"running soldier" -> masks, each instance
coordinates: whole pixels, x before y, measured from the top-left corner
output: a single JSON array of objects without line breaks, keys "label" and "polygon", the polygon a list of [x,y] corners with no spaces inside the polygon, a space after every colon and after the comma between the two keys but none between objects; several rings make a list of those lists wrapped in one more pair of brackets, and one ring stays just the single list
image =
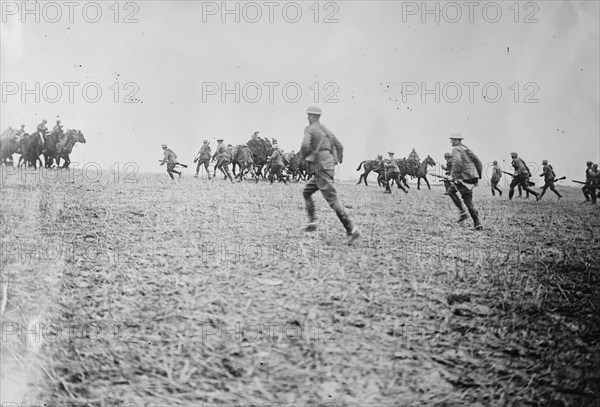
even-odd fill
[{"label": "running soldier", "polygon": [[391,194],[390,180],[395,180],[397,185],[398,189],[402,189],[405,193],[409,192],[401,185],[400,172],[398,164],[397,159],[394,158],[394,152],[389,150],[389,158],[383,161],[383,165],[385,176],[386,188],[387,189],[383,192]]},{"label": "running soldier", "polygon": [[224,143],[222,138],[217,139],[218,145],[214,154],[211,159],[214,160],[217,158],[217,163],[214,170],[216,172],[217,169],[221,170],[231,182],[231,183],[235,183],[229,169],[229,164],[232,160],[231,153]]},{"label": "running soldier", "polygon": [[531,174],[523,159],[519,158],[517,152],[511,153],[512,161],[512,165],[515,171],[515,173],[509,187],[509,200],[512,200],[514,193],[514,188],[519,184],[526,192],[530,193],[536,197],[536,201],[539,201],[540,198],[538,193],[531,189],[529,185],[529,177],[531,177]]},{"label": "running soldier", "polygon": [[556,176],[551,165],[549,165],[547,160],[542,160],[543,167],[542,174],[544,178],[545,183],[543,187],[540,196],[541,200],[545,193],[548,188],[555,193],[558,197],[557,201],[561,199],[562,195],[556,190],[554,184]]},{"label": "running soldier", "polygon": [[493,162],[492,174],[491,179],[491,191],[493,196],[495,196],[495,191],[498,191],[500,196],[502,196],[503,191],[498,188],[498,184],[502,176],[502,172],[498,165],[498,163],[495,159]]},{"label": "running soldier", "polygon": [[209,171],[209,165],[211,158],[211,149],[209,145],[207,140],[203,140],[203,144],[199,151],[194,159],[194,162],[197,162],[196,173],[193,177],[198,177],[201,166],[203,164],[209,180],[212,178]]},{"label": "running soldier", "polygon": [[[463,136],[457,133],[455,133],[450,136],[451,143],[453,147],[452,154],[452,164],[450,181],[451,185],[448,193],[453,202],[460,211],[458,222],[462,222],[469,218],[469,213],[473,220],[475,229],[479,231],[483,229],[476,209],[473,204],[473,197],[472,188],[477,186],[479,178],[481,180],[482,164],[478,157],[466,146],[462,144]],[[460,192],[464,206],[457,193]],[[473,185],[470,187],[465,184]]]},{"label": "running soldier", "polygon": [[[446,165],[442,164],[441,167],[445,172],[446,177],[448,178],[451,176],[452,166],[452,153],[446,153],[445,152],[444,157],[446,161]],[[443,182],[445,187],[446,191],[444,195],[449,195],[449,190],[451,186],[451,182],[445,179]]]},{"label": "running soldier", "polygon": [[596,190],[600,190],[600,170],[598,170],[598,164],[593,164],[592,168],[589,172],[590,176],[590,180],[588,190],[588,192],[591,196],[591,204],[596,205],[597,201],[597,197]]},{"label": "running soldier", "polygon": [[272,144],[272,150],[273,150],[272,154],[269,158],[270,162],[270,167],[269,180],[271,184],[273,184],[275,176],[277,177],[279,181],[283,181],[287,185],[286,179],[287,177],[283,173],[284,167],[284,159],[280,149],[277,144]]},{"label": "running soldier", "polygon": [[320,190],[329,205],[336,213],[345,229],[348,236],[347,244],[351,245],[360,235],[358,228],[354,226],[350,217],[337,196],[337,192],[333,185],[334,165],[343,161],[343,146],[331,131],[319,122],[322,112],[319,107],[312,106],[307,109],[307,116],[309,124],[305,129],[301,148],[299,152],[300,157],[307,161],[309,174],[315,175],[307,183],[303,191],[309,222],[305,229],[308,232],[315,231],[317,227],[317,217],[315,211],[315,205],[311,195]]},{"label": "running soldier", "polygon": [[174,169],[177,163],[177,156],[174,151],[168,148],[167,144],[162,144],[162,148],[164,152],[164,157],[160,164],[161,165],[167,164],[167,171],[171,179],[174,180],[173,173],[177,174],[181,179],[182,173]]},{"label": "running soldier", "polygon": [[592,169],[593,162],[591,161],[587,161],[586,166],[587,164],[585,180],[585,185],[582,187],[582,191],[586,199],[583,203],[591,201],[590,200],[590,194],[589,190],[590,186],[590,176]]}]

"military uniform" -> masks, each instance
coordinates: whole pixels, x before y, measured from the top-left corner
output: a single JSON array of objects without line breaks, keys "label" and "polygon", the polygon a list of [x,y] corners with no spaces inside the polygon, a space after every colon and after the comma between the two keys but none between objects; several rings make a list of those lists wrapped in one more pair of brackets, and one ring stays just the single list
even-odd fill
[{"label": "military uniform", "polygon": [[495,196],[495,191],[498,191],[500,196],[502,196],[503,191],[498,188],[498,184],[502,176],[502,172],[498,165],[496,161],[494,161],[492,170],[491,183],[491,187],[492,195]]},{"label": "military uniform", "polygon": [[[466,220],[469,216],[464,209],[465,205],[473,221],[475,229],[479,230],[483,229],[476,209],[473,203],[473,197],[472,188],[465,184],[469,184],[476,186],[481,176],[482,167],[481,162],[477,156],[466,146],[461,143],[462,137],[458,134],[454,134],[450,137],[453,146],[452,157],[451,178],[455,180],[451,185],[449,189],[448,194],[461,213],[458,222]],[[461,198],[457,197],[460,192]]]},{"label": "military uniform", "polygon": [[39,124],[38,124],[36,129],[41,141],[41,142],[43,146],[47,138],[47,134],[48,130],[46,126],[47,121],[45,119]]},{"label": "military uniform", "polygon": [[414,173],[416,174],[418,170],[420,162],[420,158],[415,149],[412,149],[412,150],[407,159],[408,164]]},{"label": "military uniform", "polygon": [[555,193],[558,197],[559,200],[563,196],[555,189],[554,182],[556,176],[551,165],[550,166],[546,160],[544,160],[543,163],[542,175],[544,176],[544,180],[545,182],[540,195],[540,200],[544,195],[548,188]]},{"label": "military uniform", "polygon": [[307,183],[303,190],[303,195],[309,220],[306,231],[312,231],[316,230],[317,217],[315,211],[315,205],[311,195],[320,190],[324,198],[337,215],[350,238],[348,242],[350,244],[361,235],[337,196],[337,192],[333,184],[334,168],[336,163],[342,163],[343,153],[343,146],[331,131],[318,121],[322,111],[317,107],[310,107],[307,111],[310,125],[305,128],[299,156],[307,161],[309,175],[315,175]]},{"label": "military uniform", "polygon": [[393,154],[394,153],[390,152],[390,158],[383,161],[383,165],[385,173],[386,188],[385,192],[391,194],[390,180],[395,180],[397,185],[398,189],[402,189],[405,193],[409,192],[401,185],[400,172],[397,159],[393,158]]},{"label": "military uniform", "polygon": [[509,187],[509,200],[511,200],[514,194],[514,188],[518,185],[520,185],[522,189],[529,193],[533,194],[536,198],[536,200],[540,200],[538,193],[533,190],[529,187],[529,178],[531,174],[527,166],[524,161],[515,154],[511,154],[512,158],[512,165],[515,171],[515,173]]},{"label": "military uniform", "polygon": [[217,158],[217,163],[214,170],[215,171],[218,169],[222,171],[226,176],[226,177],[230,179],[231,183],[235,183],[234,182],[233,178],[229,169],[229,164],[231,163],[232,159],[230,150],[221,142],[224,140],[216,140],[220,141],[212,158],[213,159]]},{"label": "military uniform", "polygon": [[270,168],[269,179],[272,185],[274,178],[276,175],[278,179],[286,183],[286,177],[283,176],[284,164],[284,160],[280,150],[277,145],[273,145],[273,150],[272,154],[269,158],[270,162]]},{"label": "military uniform", "polygon": [[596,190],[600,190],[600,170],[598,170],[598,164],[593,164],[592,169],[588,171],[589,173],[589,183],[588,192],[591,196],[591,203],[595,205],[597,201],[597,197]]},{"label": "military uniform", "polygon": [[[445,152],[444,157],[446,159],[446,163],[444,166],[442,163],[441,167],[445,172],[445,176],[449,177],[451,176],[452,166],[452,154],[450,153],[446,153]],[[451,186],[451,182],[447,180],[443,181],[445,188],[446,192],[445,195],[448,195],[448,192]]]},{"label": "military uniform", "polygon": [[585,182],[586,182],[584,186],[582,187],[582,191],[586,199],[585,203],[590,201],[590,190],[589,192],[590,186],[590,174],[592,170],[592,165],[594,164],[590,161],[589,161],[585,164],[587,164]]},{"label": "military uniform", "polygon": [[57,120],[56,124],[55,125],[52,130],[52,133],[56,133],[61,134],[63,133],[63,129],[60,120]]},{"label": "military uniform", "polygon": [[203,165],[207,174],[209,181],[211,178],[209,168],[208,169],[211,158],[211,149],[206,140],[204,140],[203,145],[197,154],[195,161],[197,161],[196,173],[195,176],[197,177],[199,173],[202,164]]},{"label": "military uniform", "polygon": [[167,171],[169,175],[172,180],[174,179],[173,173],[178,174],[180,178],[182,173],[174,169],[177,163],[177,156],[174,151],[168,148],[166,144],[163,144],[164,157],[161,162],[161,166],[167,163]]}]

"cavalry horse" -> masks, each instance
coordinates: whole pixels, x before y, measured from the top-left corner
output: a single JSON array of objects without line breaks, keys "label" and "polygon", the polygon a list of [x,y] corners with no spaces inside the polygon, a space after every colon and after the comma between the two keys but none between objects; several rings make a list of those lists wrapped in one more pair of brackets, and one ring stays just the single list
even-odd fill
[{"label": "cavalry horse", "polygon": [[[55,156],[58,168],[68,168],[71,161],[69,157],[75,144],[79,142],[80,143],[86,143],[85,137],[80,130],[70,129],[60,135],[57,143],[56,144],[56,156]],[[64,163],[63,167],[60,167],[60,162],[61,158],[64,159]],[[47,138],[51,140],[51,137]]]},{"label": "cavalry horse", "polygon": [[404,158],[398,161],[400,172],[400,176],[403,177],[406,175],[417,178],[417,189],[420,189],[420,180],[423,179],[426,183],[429,189],[431,189],[427,177],[426,178],[428,165],[429,166],[435,167],[436,163],[429,155],[418,165],[416,171],[415,168],[408,165],[408,159]]},{"label": "cavalry horse", "polygon": [[235,170],[234,173],[234,177],[239,179],[240,183],[243,179],[243,176],[249,172],[258,184],[259,178],[254,169],[254,161],[252,157],[254,153],[246,146],[238,145],[233,148],[232,153],[232,164],[239,164],[239,175],[235,175]]},{"label": "cavalry horse", "polygon": [[43,144],[41,138],[40,133],[37,131],[31,134],[23,134],[20,144],[21,156],[17,165],[20,166],[23,161],[26,166],[30,166],[37,170],[37,163],[39,162],[41,168],[43,166],[40,158],[39,158],[42,153],[43,149]]},{"label": "cavalry horse", "polygon": [[385,186],[385,182],[382,183],[381,178],[383,171],[383,160],[379,161],[375,160],[365,160],[360,163],[356,171],[360,171],[364,163],[364,173],[360,175],[357,185],[360,185],[363,180],[366,186],[368,186],[367,180],[367,176],[369,175],[371,171],[378,173],[378,179],[377,179],[379,186]]}]

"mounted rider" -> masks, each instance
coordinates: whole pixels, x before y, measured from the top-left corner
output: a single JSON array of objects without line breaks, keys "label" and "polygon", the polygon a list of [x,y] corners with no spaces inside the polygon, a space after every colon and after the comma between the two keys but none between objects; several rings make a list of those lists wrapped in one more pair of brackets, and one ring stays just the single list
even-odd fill
[{"label": "mounted rider", "polygon": [[60,135],[61,135],[65,132],[63,132],[63,127],[61,124],[61,120],[57,120],[56,123],[53,128],[51,133],[56,133]]},{"label": "mounted rider", "polygon": [[25,129],[24,131],[25,126],[26,125],[22,124],[20,129],[16,131],[15,136],[15,138],[20,139],[26,134]]},{"label": "mounted rider", "polygon": [[415,175],[418,171],[420,163],[420,158],[415,149],[416,148],[413,148],[407,159],[407,165],[410,171],[415,173]]},{"label": "mounted rider", "polygon": [[284,165],[284,158],[280,149],[277,144],[273,144],[272,148],[273,150],[272,154],[269,158],[270,162],[270,169],[271,169],[269,177],[271,184],[274,182],[274,178],[276,175],[278,179],[286,184],[286,179],[287,177],[283,175]]}]

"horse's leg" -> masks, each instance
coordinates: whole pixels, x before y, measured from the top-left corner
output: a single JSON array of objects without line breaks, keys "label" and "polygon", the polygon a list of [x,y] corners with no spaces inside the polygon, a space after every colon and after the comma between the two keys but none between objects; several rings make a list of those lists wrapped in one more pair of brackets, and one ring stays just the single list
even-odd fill
[{"label": "horse's leg", "polygon": [[417,189],[420,190],[420,183],[421,177],[417,177]]},{"label": "horse's leg", "polygon": [[68,169],[70,163],[70,159],[68,154],[64,156],[65,162],[64,167],[62,168],[66,168]]},{"label": "horse's leg", "polygon": [[430,186],[430,185],[426,176],[423,176],[423,178],[425,181],[429,190],[431,189]]}]

